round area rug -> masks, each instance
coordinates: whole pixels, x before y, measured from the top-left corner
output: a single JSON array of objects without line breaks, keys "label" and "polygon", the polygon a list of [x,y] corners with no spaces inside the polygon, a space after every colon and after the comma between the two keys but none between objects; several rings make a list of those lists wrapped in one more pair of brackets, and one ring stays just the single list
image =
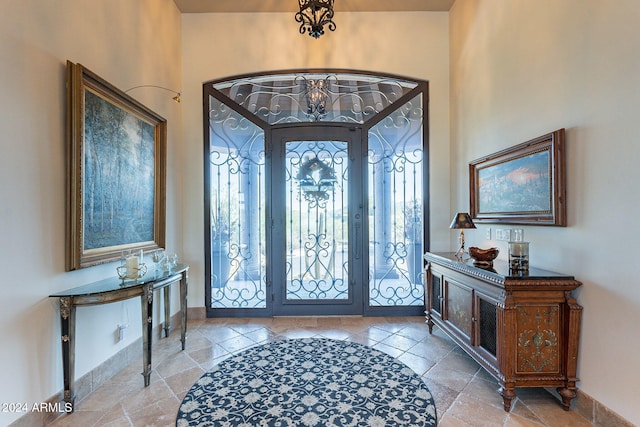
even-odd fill
[{"label": "round area rug", "polygon": [[436,409],[432,395],[420,377],[408,367],[387,354],[361,344],[336,340],[311,338],[279,341],[251,348],[228,358],[203,375],[191,388],[180,405],[176,422],[176,427],[199,426],[387,426],[436,426]]}]

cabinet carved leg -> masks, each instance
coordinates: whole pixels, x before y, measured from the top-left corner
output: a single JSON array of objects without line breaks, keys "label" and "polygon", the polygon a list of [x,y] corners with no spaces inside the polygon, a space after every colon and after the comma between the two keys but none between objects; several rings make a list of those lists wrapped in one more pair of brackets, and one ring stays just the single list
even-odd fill
[{"label": "cabinet carved leg", "polygon": [[564,410],[567,411],[570,409],[570,403],[572,399],[576,397],[577,394],[576,391],[568,388],[559,387],[558,386],[557,391],[560,395],[562,399],[562,405]]},{"label": "cabinet carved leg", "polygon": [[500,393],[503,398],[503,403],[504,409],[506,412],[510,412],[512,401],[516,396],[515,390],[511,389],[507,389],[503,387],[500,388]]},{"label": "cabinet carved leg", "polygon": [[429,313],[427,313],[426,318],[427,319],[426,322],[428,326],[429,333],[432,334],[432,332],[434,324]]}]

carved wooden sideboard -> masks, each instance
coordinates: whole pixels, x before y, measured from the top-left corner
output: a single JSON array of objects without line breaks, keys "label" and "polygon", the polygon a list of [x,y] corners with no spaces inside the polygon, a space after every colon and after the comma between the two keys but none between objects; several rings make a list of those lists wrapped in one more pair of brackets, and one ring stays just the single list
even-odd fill
[{"label": "carved wooden sideboard", "polygon": [[425,277],[425,299],[427,324],[431,333],[435,324],[448,335],[474,359],[498,380],[505,411],[510,411],[516,388],[531,387],[556,387],[561,397],[563,408],[568,411],[572,399],[576,396],[576,373],[582,308],[572,295],[572,291],[581,285],[574,277],[535,268],[531,268],[527,274],[510,273],[507,262],[497,260],[491,269],[476,268],[471,261],[465,262],[458,261],[452,253],[428,253],[424,257],[427,262],[427,269]]}]

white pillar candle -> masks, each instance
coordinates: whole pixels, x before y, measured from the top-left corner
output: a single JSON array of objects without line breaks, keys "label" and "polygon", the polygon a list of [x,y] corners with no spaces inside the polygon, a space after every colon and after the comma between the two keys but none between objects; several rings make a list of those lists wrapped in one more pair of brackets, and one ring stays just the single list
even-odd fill
[{"label": "white pillar candle", "polygon": [[517,256],[527,255],[527,243],[517,243],[511,242],[509,245],[511,254]]},{"label": "white pillar candle", "polygon": [[126,277],[132,279],[137,278],[138,274],[139,263],[139,259],[138,256],[131,256],[127,258],[126,258],[125,262],[126,272]]}]

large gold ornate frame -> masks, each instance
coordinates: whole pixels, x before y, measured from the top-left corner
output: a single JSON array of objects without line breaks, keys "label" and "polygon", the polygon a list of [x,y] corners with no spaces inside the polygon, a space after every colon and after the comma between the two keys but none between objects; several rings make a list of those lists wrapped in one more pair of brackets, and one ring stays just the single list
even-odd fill
[{"label": "large gold ornate frame", "polygon": [[[151,250],[165,246],[166,184],[166,120],[83,66],[67,61],[67,135],[68,141],[67,164],[67,214],[66,271],[118,260],[123,249],[133,249]],[[87,192],[108,195],[104,186],[109,186],[108,193],[110,204],[116,204],[124,199],[135,201],[142,200],[147,202],[133,213],[130,207],[102,209],[99,214],[109,216],[104,222],[106,230],[97,238],[88,230],[89,213],[96,212],[91,204],[86,202]],[[105,119],[87,121],[87,100],[88,96],[112,110],[122,121],[114,120],[107,113]],[[91,175],[90,171],[98,163],[102,168],[111,167],[112,172],[101,171],[103,178],[86,182]],[[87,135],[92,135],[92,141],[98,141],[104,150],[88,150]],[[146,161],[142,166],[138,160],[141,146],[146,154]],[[130,220],[125,228],[123,216],[136,216],[138,220]],[[138,135],[131,128],[130,123],[138,124],[138,132],[145,135]],[[141,222],[145,222],[141,233],[137,227]],[[100,138],[94,135],[101,131]]]}]

